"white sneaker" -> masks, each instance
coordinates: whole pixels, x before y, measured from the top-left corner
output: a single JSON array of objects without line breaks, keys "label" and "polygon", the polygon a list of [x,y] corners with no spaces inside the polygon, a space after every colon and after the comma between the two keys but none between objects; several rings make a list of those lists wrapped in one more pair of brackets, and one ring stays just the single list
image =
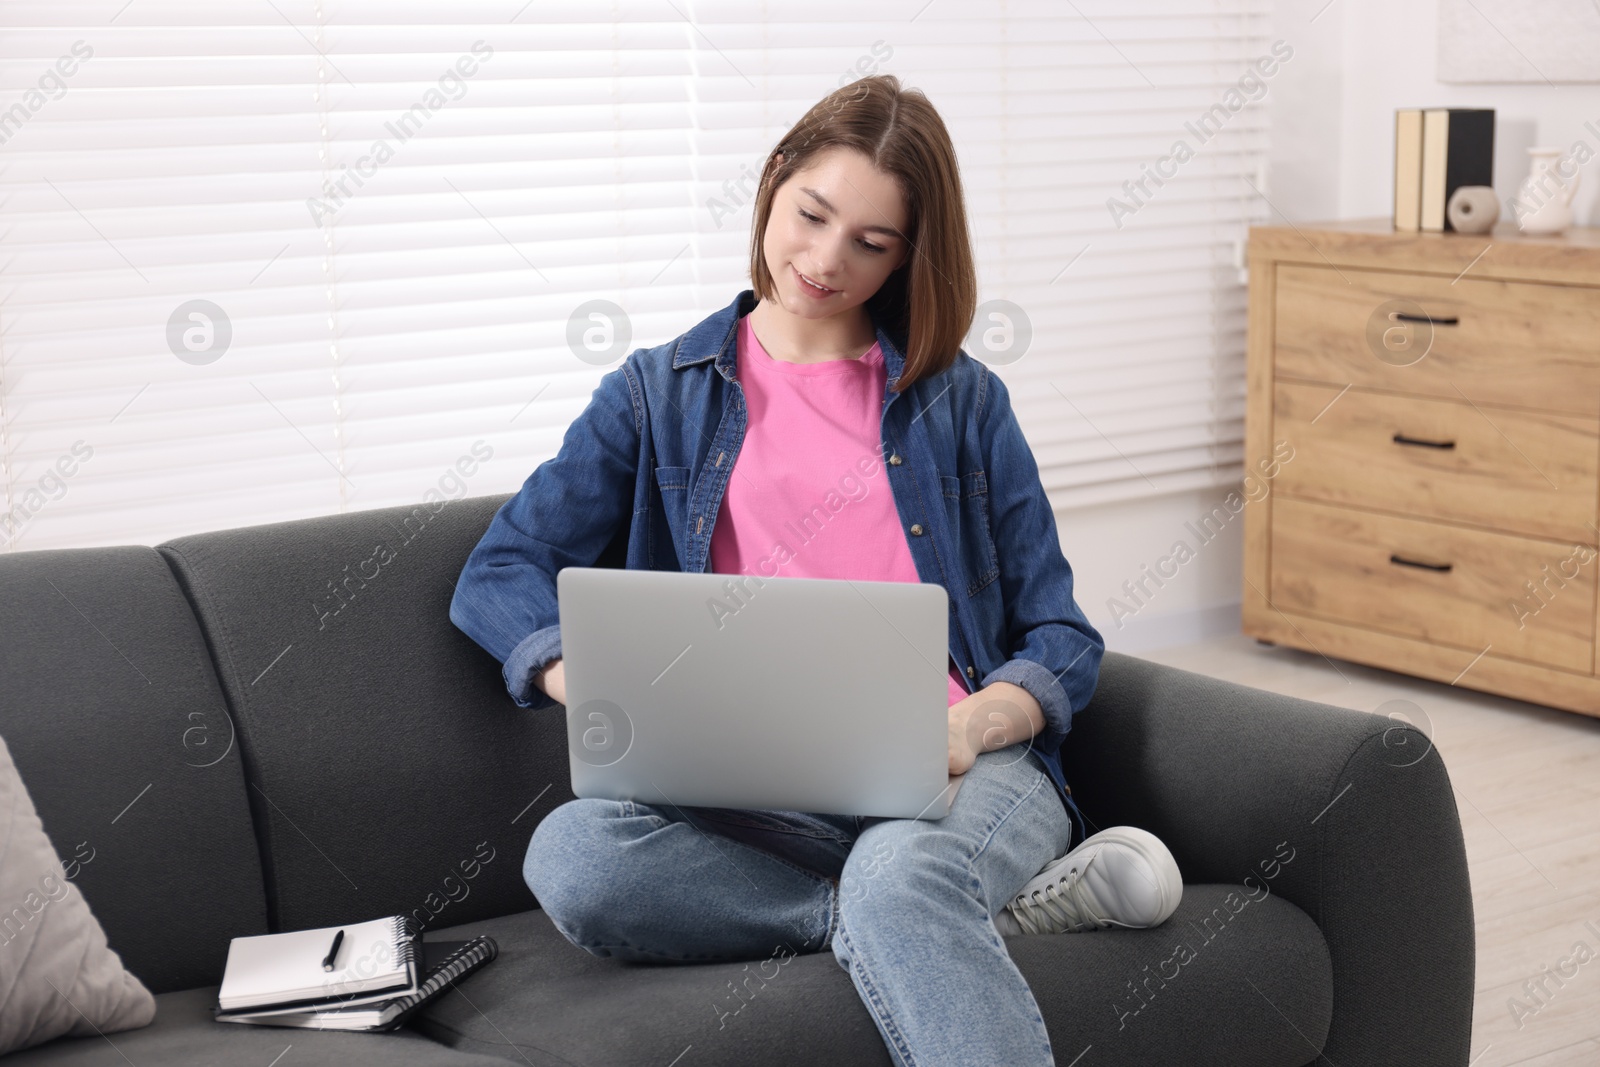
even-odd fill
[{"label": "white sneaker", "polygon": [[1134,826],[1118,826],[1099,831],[1061,857],[1051,862],[994,916],[995,925],[1003,936],[1086,931],[1109,927],[1146,928],[1160,925],[1173,913],[1181,899],[1183,879],[1169,850],[1154,834]]}]

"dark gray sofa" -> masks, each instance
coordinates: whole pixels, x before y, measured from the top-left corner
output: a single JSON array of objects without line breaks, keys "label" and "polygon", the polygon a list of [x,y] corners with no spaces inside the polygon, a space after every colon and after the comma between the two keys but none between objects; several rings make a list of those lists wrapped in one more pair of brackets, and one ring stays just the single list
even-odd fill
[{"label": "dark gray sofa", "polygon": [[[544,917],[520,876],[527,843],[540,818],[571,797],[563,716],[516,708],[504,690],[498,664],[449,622],[448,606],[461,568],[505,494],[185,536],[161,545],[22,552],[0,557],[0,727],[58,852],[88,841],[95,853],[76,880],[123,960],[159,997],[156,1022],[141,1030],[52,1042],[7,1058],[16,1065],[268,1064],[292,1044],[282,1064],[641,1065],[886,1065],[892,1061],[848,977],[829,952],[789,958],[775,975],[752,964],[662,966],[598,959],[567,943]],[[1474,983],[1474,926],[1462,834],[1446,769],[1419,732],[1374,715],[1267,694],[1111,652],[1093,703],[1077,716],[1065,755],[1068,778],[1091,827],[1139,824],[1168,842],[1187,883],[1180,910],[1160,929],[1009,938],[1006,943],[1036,994],[1061,1064],[1377,1065],[1467,1064]],[[426,918],[429,940],[492,933],[502,955],[401,1033],[341,1034],[214,1024],[209,1016],[230,936],[347,923],[403,911]],[[595,561],[617,566],[626,530]]]}]

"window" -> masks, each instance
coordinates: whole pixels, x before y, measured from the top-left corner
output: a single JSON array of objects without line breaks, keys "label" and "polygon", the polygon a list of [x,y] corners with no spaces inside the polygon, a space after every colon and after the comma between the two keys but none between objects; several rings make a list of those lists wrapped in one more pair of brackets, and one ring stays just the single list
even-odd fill
[{"label": "window", "polygon": [[[511,492],[555,450],[601,374],[631,349],[672,339],[745,288],[751,200],[766,151],[805,109],[841,82],[883,71],[927,92],[950,126],[962,161],[983,299],[1023,309],[1032,335],[1021,359],[997,361],[1053,499],[1061,508],[1238,480],[1242,447],[1244,296],[1236,258],[1248,224],[1266,216],[1257,188],[1266,145],[1255,60],[1271,54],[1265,0],[1218,4],[1009,3],[825,2],[797,6],[682,0],[417,2],[18,0],[0,7],[4,62],[0,109],[0,545],[13,550],[158,541],[184,533],[416,502],[433,490],[452,496]],[[974,331],[1016,329],[1015,317],[980,317]],[[588,314],[594,300],[624,308],[623,320]]]}]

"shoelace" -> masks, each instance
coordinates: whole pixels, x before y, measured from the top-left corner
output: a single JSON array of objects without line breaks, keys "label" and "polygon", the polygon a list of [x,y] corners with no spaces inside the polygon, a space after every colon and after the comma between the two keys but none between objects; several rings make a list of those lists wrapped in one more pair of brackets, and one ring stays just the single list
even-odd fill
[{"label": "shoelace", "polygon": [[1031,893],[1018,896],[1011,910],[1019,925],[1030,934],[1058,932],[1050,920],[1054,919],[1056,924],[1063,924],[1065,929],[1073,932],[1100,927],[1086,899],[1087,886],[1083,882],[1089,866],[1098,854],[1097,850],[1081,867],[1073,867],[1066,876]]}]

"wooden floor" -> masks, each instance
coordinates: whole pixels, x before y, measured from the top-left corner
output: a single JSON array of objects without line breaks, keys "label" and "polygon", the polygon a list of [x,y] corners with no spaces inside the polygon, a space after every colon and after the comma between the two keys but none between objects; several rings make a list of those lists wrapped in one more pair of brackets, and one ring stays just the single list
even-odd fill
[{"label": "wooden floor", "polygon": [[[1600,753],[1600,720],[1256,642],[1242,635],[1138,654],[1143,658],[1262,689],[1373,713],[1388,701],[1407,700],[1421,708],[1451,778],[1462,823],[1472,885],[1477,938],[1472,1067],[1600,1065]],[[1526,981],[1551,973],[1568,957],[1567,977],[1546,979],[1542,1002],[1523,988]],[[1515,999],[1530,1009],[1514,1020],[1510,1004]]]}]

